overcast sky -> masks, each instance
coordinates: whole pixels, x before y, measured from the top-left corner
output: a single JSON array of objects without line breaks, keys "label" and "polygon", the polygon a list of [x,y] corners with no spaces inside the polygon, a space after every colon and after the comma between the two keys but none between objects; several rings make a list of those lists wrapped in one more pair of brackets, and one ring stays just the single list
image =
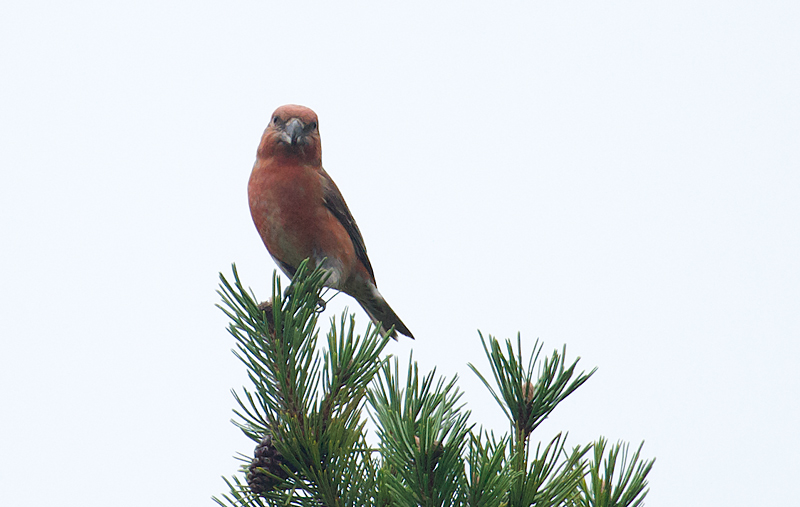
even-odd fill
[{"label": "overcast sky", "polygon": [[[545,2],[362,2],[50,2],[6,0],[0,14],[0,404],[0,494],[5,505],[210,505],[236,467],[235,452],[251,453],[253,446],[229,421],[234,401],[229,391],[246,383],[215,294],[218,276],[235,262],[246,284],[265,300],[274,267],[250,219],[245,190],[259,138],[275,107],[287,103],[306,104],[319,114],[325,168],[338,184],[364,236],[380,290],[417,338],[388,346],[404,362],[411,350],[423,369],[459,376],[475,423],[505,431],[501,411],[466,365],[470,361],[489,372],[476,331],[508,339],[520,332],[527,352],[539,337],[548,352],[567,344],[568,358],[598,373],[563,404],[533,436],[545,441],[564,429],[575,446],[604,437],[644,444],[644,457],[656,457],[646,505],[794,505],[800,437],[800,5],[793,1]],[[352,299],[341,294],[330,304],[323,321],[350,306],[363,329],[368,321]]]}]

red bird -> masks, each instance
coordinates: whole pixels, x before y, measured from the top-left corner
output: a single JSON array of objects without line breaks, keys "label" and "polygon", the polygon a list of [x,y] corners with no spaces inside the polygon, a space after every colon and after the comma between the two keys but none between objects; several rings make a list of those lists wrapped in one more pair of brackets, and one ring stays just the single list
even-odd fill
[{"label": "red bird", "polygon": [[412,334],[391,308],[377,289],[373,269],[368,258],[363,238],[338,188],[321,164],[321,143],[317,116],[311,109],[297,105],[285,105],[276,110],[262,137],[248,185],[249,207],[256,227],[268,251],[282,271],[291,278],[302,261],[307,258],[317,265],[325,259],[323,266],[330,272],[326,285],[350,295],[362,306],[373,322],[382,324],[381,330],[384,334],[394,325],[392,337],[396,339],[397,331],[413,339]]}]

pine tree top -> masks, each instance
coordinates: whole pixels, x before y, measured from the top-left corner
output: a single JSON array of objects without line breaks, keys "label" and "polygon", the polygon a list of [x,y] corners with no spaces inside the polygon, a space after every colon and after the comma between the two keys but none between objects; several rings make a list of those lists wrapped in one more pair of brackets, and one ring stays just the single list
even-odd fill
[{"label": "pine tree top", "polygon": [[[626,444],[618,443],[607,450],[606,439],[569,448],[562,432],[542,443],[532,438],[540,424],[596,371],[577,372],[578,358],[567,364],[565,348],[542,357],[543,345],[536,340],[526,363],[523,359],[521,336],[501,344],[496,338],[479,335],[491,368],[491,381],[472,364],[468,364],[490,391],[509,421],[509,433],[500,437],[476,427],[462,400],[456,377],[449,380],[437,376],[435,370],[423,375],[411,357],[403,372],[398,359],[382,355],[390,338],[369,323],[363,335],[355,333],[355,317],[344,314],[333,322],[323,345],[319,346],[317,321],[326,273],[321,269],[311,270],[303,262],[284,294],[277,274],[273,276],[272,298],[260,305],[252,292],[245,289],[234,266],[232,284],[220,274],[221,308],[231,320],[228,330],[235,340],[234,354],[245,364],[252,385],[233,392],[237,405],[233,423],[257,444],[254,458],[242,454],[241,474],[225,480],[231,490],[216,501],[221,505],[244,506],[278,505],[344,507],[383,506],[465,506],[486,507],[559,506],[572,507],[641,506],[647,493],[647,477],[655,460],[640,459],[641,446],[631,455]],[[379,446],[371,447],[366,441],[366,414],[376,423]]]}]

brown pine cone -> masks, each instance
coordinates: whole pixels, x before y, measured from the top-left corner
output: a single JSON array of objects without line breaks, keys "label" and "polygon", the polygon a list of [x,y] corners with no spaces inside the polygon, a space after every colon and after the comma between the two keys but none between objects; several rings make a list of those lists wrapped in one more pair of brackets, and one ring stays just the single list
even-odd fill
[{"label": "brown pine cone", "polygon": [[249,471],[247,475],[247,483],[254,494],[261,495],[273,489],[287,478],[288,474],[281,466],[284,463],[282,455],[277,451],[273,444],[273,439],[271,434],[267,433],[255,450],[255,456],[249,467]]}]

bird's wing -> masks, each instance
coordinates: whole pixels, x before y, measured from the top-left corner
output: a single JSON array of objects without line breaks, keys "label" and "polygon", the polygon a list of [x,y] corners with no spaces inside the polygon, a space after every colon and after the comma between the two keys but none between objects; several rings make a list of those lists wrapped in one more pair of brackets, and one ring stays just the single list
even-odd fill
[{"label": "bird's wing", "polygon": [[336,218],[342,225],[347,232],[352,241],[355,251],[357,257],[366,268],[370,275],[374,279],[374,274],[373,269],[368,258],[364,241],[359,229],[337,186],[324,169],[320,167],[320,174],[322,181],[324,203],[326,207]]}]

